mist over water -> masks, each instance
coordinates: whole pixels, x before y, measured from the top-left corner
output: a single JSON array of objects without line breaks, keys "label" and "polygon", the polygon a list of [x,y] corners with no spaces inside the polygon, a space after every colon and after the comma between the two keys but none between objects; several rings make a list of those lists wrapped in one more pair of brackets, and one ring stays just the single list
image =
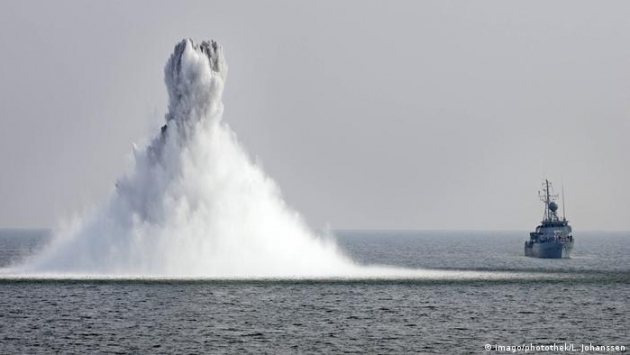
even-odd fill
[{"label": "mist over water", "polygon": [[49,247],[17,270],[27,273],[42,273],[206,277],[297,277],[345,275],[356,273],[360,268],[342,254],[330,237],[316,235],[305,224],[299,214],[286,205],[277,186],[247,154],[228,125],[221,120],[223,111],[222,94],[228,71],[221,46],[213,41],[196,45],[190,40],[183,40],[175,48],[165,67],[165,82],[170,96],[165,126],[146,148],[134,148],[135,165],[116,183],[116,187],[107,200],[72,226],[59,231]]}]

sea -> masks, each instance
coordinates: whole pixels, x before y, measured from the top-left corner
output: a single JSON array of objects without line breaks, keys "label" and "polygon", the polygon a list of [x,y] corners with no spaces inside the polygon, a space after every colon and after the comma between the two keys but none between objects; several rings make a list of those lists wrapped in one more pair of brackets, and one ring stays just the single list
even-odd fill
[{"label": "sea", "polygon": [[[341,248],[356,261],[368,265],[390,265],[407,268],[448,271],[465,271],[461,277],[361,279],[204,280],[108,279],[57,279],[0,277],[0,354],[84,354],[101,353],[124,354],[406,354],[579,353],[606,354],[630,350],[630,232],[574,232],[575,245],[571,259],[549,260],[523,257],[523,247],[528,231],[426,231],[342,230],[334,233]],[[51,237],[48,230],[0,229],[0,268],[16,265],[43,248]]]}]

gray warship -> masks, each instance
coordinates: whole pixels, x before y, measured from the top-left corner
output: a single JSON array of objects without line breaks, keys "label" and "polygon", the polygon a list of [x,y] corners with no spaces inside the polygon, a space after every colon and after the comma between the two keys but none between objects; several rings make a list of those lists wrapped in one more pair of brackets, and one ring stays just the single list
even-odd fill
[{"label": "gray warship", "polygon": [[569,258],[573,247],[574,241],[572,234],[572,229],[569,225],[564,214],[564,205],[562,219],[558,217],[558,204],[554,201],[558,196],[552,194],[550,181],[545,180],[542,191],[538,192],[545,205],[544,215],[541,224],[536,227],[535,231],[530,233],[530,240],[525,242],[524,251],[525,256],[541,258]]}]

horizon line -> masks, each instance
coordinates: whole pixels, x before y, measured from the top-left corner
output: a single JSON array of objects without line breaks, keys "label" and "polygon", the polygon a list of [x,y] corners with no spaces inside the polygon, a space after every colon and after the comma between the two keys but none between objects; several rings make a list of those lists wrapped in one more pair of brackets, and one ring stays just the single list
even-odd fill
[{"label": "horizon line", "polygon": [[[394,232],[416,232],[420,231],[425,232],[526,232],[530,230],[526,229],[504,229],[500,228],[494,229],[472,229],[456,228],[452,229],[446,228],[389,228],[385,227],[373,228],[350,228],[344,227],[342,228],[312,228],[310,229],[316,232],[322,232],[328,230],[336,232],[353,232],[373,231]],[[0,226],[0,230],[41,230],[54,231],[56,227],[28,226]],[[603,232],[626,233],[630,233],[630,230],[614,229],[586,229],[578,231],[578,233],[587,232]]]}]

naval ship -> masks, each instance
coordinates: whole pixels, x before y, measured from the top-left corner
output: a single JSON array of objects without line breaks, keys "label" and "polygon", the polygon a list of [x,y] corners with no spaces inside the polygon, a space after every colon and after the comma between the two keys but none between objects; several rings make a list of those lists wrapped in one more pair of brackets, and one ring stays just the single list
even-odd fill
[{"label": "naval ship", "polygon": [[572,229],[569,225],[564,215],[564,206],[562,220],[558,216],[558,204],[554,201],[558,196],[552,194],[550,181],[545,180],[542,191],[538,193],[545,206],[544,215],[541,224],[536,227],[535,231],[530,233],[530,240],[525,242],[524,251],[525,256],[543,258],[569,258],[574,242],[572,234]]}]

